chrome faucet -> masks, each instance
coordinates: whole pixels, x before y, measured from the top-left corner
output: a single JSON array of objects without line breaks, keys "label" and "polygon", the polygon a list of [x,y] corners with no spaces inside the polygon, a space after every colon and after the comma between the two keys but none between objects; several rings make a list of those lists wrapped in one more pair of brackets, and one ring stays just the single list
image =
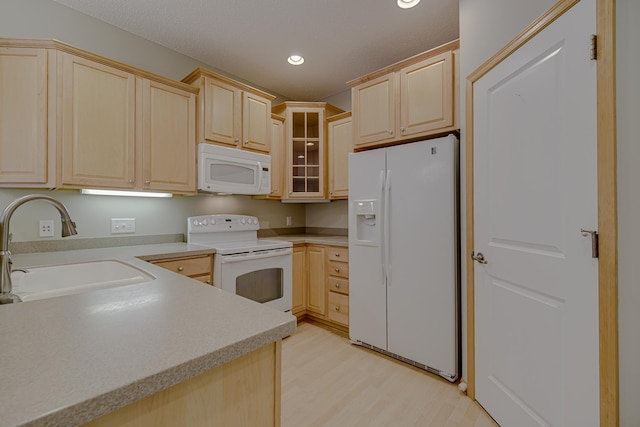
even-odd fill
[{"label": "chrome faucet", "polygon": [[77,234],[75,224],[71,219],[68,211],[62,203],[55,199],[49,196],[37,194],[31,194],[19,198],[10,203],[4,210],[0,216],[0,304],[4,304],[16,302],[21,300],[16,295],[12,294],[11,267],[11,253],[9,250],[9,242],[10,238],[9,227],[10,220],[15,210],[25,203],[34,200],[42,200],[51,204],[60,212],[62,225],[62,237],[66,237]]}]

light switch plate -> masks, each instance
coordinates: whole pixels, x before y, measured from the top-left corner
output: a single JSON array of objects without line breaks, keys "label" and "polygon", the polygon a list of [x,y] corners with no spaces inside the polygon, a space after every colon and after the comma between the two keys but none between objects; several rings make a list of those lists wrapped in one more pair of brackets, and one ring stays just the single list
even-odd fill
[{"label": "light switch plate", "polygon": [[135,233],[135,218],[111,218],[111,234],[130,233]]}]

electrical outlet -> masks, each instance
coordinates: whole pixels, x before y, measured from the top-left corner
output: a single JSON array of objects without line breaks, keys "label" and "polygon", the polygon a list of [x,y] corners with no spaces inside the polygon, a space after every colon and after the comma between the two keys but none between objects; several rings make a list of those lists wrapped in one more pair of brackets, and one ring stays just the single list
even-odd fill
[{"label": "electrical outlet", "polygon": [[111,234],[128,233],[135,233],[135,218],[111,218]]},{"label": "electrical outlet", "polygon": [[286,216],[286,226],[291,226],[292,224],[292,217],[290,216]]},{"label": "electrical outlet", "polygon": [[50,237],[54,236],[54,221],[52,220],[40,220],[39,223],[39,236],[42,237]]}]

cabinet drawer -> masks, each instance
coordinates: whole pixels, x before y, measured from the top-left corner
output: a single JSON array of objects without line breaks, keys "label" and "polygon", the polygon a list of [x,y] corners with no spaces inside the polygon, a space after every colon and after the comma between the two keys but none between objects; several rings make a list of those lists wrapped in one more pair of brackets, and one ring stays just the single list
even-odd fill
[{"label": "cabinet drawer", "polygon": [[212,270],[212,258],[209,254],[204,256],[157,261],[151,262],[154,264],[186,276],[190,276],[210,274]]},{"label": "cabinet drawer", "polygon": [[192,278],[203,283],[210,285],[212,285],[212,279],[211,274],[208,274],[204,275],[192,277],[190,278]]},{"label": "cabinet drawer", "polygon": [[348,263],[332,261],[329,261],[328,266],[329,270],[328,271],[328,275],[333,276],[348,278],[349,276],[349,268]]},{"label": "cabinet drawer", "polygon": [[348,248],[343,248],[329,247],[327,248],[328,254],[328,259],[331,261],[335,261],[348,262],[349,258],[349,253]]},{"label": "cabinet drawer", "polygon": [[331,292],[335,292],[347,295],[349,294],[349,280],[345,278],[333,277],[328,277],[328,290]]},{"label": "cabinet drawer", "polygon": [[329,299],[328,316],[330,320],[344,325],[348,326],[349,322],[349,296],[333,292],[329,292]]}]

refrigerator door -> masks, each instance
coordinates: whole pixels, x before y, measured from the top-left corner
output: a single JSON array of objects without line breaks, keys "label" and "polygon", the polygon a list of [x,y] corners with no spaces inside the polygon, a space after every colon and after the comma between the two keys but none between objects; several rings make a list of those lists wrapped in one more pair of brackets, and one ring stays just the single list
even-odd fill
[{"label": "refrigerator door", "polygon": [[374,150],[361,153],[353,153],[349,155],[349,267],[350,271],[349,286],[349,327],[351,341],[360,341],[382,349],[387,348],[386,319],[386,289],[384,277],[382,243],[382,208],[384,200],[382,199],[385,165],[385,150]]},{"label": "refrigerator door", "polygon": [[453,136],[387,148],[387,166],[389,177],[389,225],[390,245],[387,298],[388,308],[388,351],[420,363],[439,371],[457,375],[458,360],[457,355],[457,212],[456,204],[457,190],[457,139]]}]

